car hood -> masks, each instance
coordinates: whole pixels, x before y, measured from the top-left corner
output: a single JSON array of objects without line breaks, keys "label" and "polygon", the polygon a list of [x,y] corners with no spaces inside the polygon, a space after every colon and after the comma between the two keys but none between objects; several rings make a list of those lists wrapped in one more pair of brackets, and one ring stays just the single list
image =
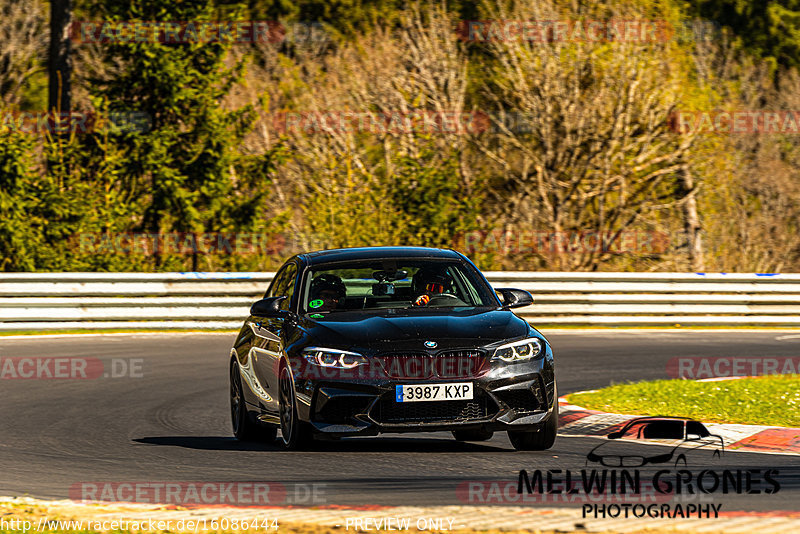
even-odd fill
[{"label": "car hood", "polygon": [[425,350],[424,341],[437,342],[436,350],[483,346],[509,339],[521,338],[530,334],[533,330],[526,321],[507,310],[471,308],[459,308],[443,310],[382,310],[378,312],[339,312],[330,314],[320,320],[303,319],[300,326],[307,331],[309,344],[334,348],[357,349],[372,351]]}]

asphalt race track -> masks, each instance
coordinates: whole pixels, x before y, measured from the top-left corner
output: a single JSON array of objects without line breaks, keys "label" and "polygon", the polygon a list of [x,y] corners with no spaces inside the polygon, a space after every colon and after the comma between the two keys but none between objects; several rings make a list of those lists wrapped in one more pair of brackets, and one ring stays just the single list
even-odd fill
[{"label": "asphalt race track", "polygon": [[[587,453],[600,441],[596,438],[560,437],[553,450],[540,453],[515,453],[503,433],[484,443],[457,443],[448,433],[391,435],[327,442],[308,452],[284,452],[274,445],[243,444],[234,440],[230,431],[227,368],[232,334],[163,334],[15,339],[0,339],[0,359],[49,356],[102,359],[105,369],[92,379],[0,379],[0,494],[62,499],[70,497],[70,488],[85,482],[264,481],[283,483],[289,493],[286,503],[306,504],[297,489],[318,484],[320,503],[348,505],[465,504],[464,494],[457,491],[466,481],[516,481],[519,470],[584,470]],[[600,387],[614,382],[667,378],[666,363],[676,356],[799,356],[800,334],[741,331],[733,333],[692,331],[587,333],[564,331],[547,335],[555,350],[560,394]],[[772,494],[702,496],[723,504],[723,510],[800,510],[800,456],[727,452],[711,469],[778,469],[779,492]],[[103,377],[103,373],[132,374],[112,358],[134,367],[133,376]],[[632,444],[650,451],[657,446]]]}]

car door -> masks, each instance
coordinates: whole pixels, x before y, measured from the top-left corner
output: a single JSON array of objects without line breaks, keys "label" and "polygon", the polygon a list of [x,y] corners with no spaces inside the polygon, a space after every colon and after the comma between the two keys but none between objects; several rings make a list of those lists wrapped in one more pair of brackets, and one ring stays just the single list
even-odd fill
[{"label": "car door", "polygon": [[280,303],[280,309],[286,314],[279,317],[266,317],[250,316],[249,325],[254,335],[251,353],[254,373],[263,390],[266,394],[264,405],[266,411],[274,414],[278,414],[278,373],[281,356],[283,349],[281,338],[281,334],[286,318],[290,313],[298,270],[296,263],[288,263],[276,276],[275,281],[265,297],[286,297]]},{"label": "car door", "polygon": [[702,423],[695,421],[686,421],[686,439],[682,447],[681,453],[685,459],[684,462],[687,467],[701,469],[714,465],[719,459],[724,451],[724,443],[721,437],[710,433],[708,429]]}]

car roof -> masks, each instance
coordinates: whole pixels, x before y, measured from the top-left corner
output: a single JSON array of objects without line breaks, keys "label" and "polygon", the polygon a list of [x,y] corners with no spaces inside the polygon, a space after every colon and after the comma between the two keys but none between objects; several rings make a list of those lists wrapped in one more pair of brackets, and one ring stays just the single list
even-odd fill
[{"label": "car roof", "polygon": [[430,259],[441,259],[462,260],[462,256],[453,250],[436,248],[396,246],[383,246],[379,247],[368,247],[346,248],[318,251],[298,255],[310,265],[316,265],[325,263],[358,260],[393,259],[399,258]]}]

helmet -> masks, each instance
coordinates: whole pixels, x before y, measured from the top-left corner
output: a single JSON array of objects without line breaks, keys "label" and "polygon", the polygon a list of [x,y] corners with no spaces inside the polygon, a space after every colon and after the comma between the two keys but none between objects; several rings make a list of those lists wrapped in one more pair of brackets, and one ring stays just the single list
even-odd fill
[{"label": "helmet", "polygon": [[414,274],[412,281],[412,288],[415,295],[428,294],[440,294],[449,290],[452,286],[452,278],[446,272],[437,270],[427,267],[423,267]]},{"label": "helmet", "polygon": [[331,274],[322,274],[317,276],[312,280],[310,293],[313,300],[319,298],[322,292],[327,291],[333,292],[340,298],[346,297],[346,287],[342,280],[339,276]]}]

